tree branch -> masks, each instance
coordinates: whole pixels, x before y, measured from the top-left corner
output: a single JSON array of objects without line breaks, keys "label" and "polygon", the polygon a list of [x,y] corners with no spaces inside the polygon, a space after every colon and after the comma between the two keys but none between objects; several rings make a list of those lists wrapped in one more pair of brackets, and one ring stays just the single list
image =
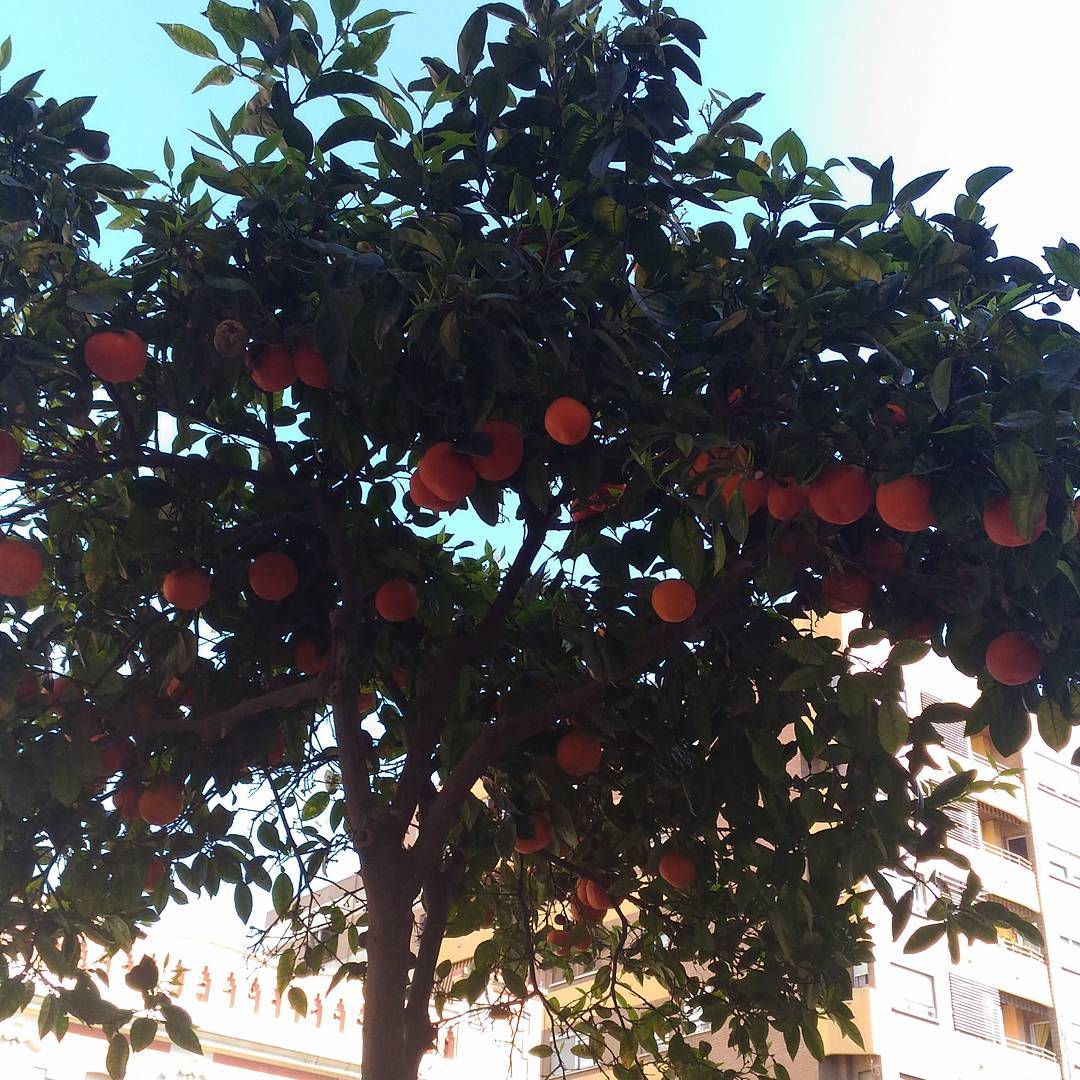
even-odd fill
[{"label": "tree branch", "polygon": [[201,716],[193,714],[186,717],[164,718],[156,724],[148,725],[140,720],[130,728],[138,734],[191,732],[223,736],[245,720],[278,708],[286,708],[324,696],[326,692],[326,679],[322,676],[318,676],[246,700],[227,709]]},{"label": "tree branch", "polygon": [[[607,691],[608,685],[589,678],[543,704],[495,723],[474,740],[457,763],[428,810],[412,850],[420,874],[438,858],[446,839],[457,820],[462,806],[475,784],[492,764],[517,745],[548,729],[560,719],[599,703]],[[664,655],[670,647],[693,636],[693,631],[743,585],[754,563],[745,558],[732,567],[709,595],[700,602],[693,617],[685,622],[668,626],[642,643],[610,685],[615,685],[635,678]]]}]

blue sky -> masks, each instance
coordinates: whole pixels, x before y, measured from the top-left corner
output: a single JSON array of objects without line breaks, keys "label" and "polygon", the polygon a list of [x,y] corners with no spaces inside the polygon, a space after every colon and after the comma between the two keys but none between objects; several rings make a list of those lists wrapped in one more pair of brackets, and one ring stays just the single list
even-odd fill
[{"label": "blue sky", "polygon": [[[902,5],[856,0],[676,0],[680,13],[699,22],[708,34],[702,66],[707,84],[735,95],[764,90],[768,96],[749,118],[770,141],[791,125],[805,139],[813,159],[856,154],[878,162],[892,153],[900,181],[936,168],[950,167],[936,209],[945,207],[968,174],[988,164],[1011,164],[1017,172],[995,190],[989,204],[1003,246],[1030,256],[1062,235],[1080,239],[1080,212],[1074,193],[1080,158],[1069,110],[1075,101],[1075,43],[1080,37],[1080,6],[1073,0],[1045,0],[1034,18],[1002,0],[909,0]],[[45,66],[42,90],[59,98],[97,93],[99,101],[88,120],[112,133],[113,160],[125,166],[160,167],[162,141],[167,134],[179,152],[189,143],[188,128],[209,131],[208,109],[227,117],[245,97],[240,85],[189,94],[209,63],[178,51],[156,25],[160,20],[201,26],[204,0],[42,0],[38,3],[6,4],[3,28],[15,41],[9,77]],[[432,53],[453,59],[457,29],[474,5],[466,0],[362,0],[360,14],[384,5],[411,9],[415,13],[401,21],[382,69],[405,82],[419,74],[419,55]],[[328,11],[328,0],[313,0],[320,17]]]}]

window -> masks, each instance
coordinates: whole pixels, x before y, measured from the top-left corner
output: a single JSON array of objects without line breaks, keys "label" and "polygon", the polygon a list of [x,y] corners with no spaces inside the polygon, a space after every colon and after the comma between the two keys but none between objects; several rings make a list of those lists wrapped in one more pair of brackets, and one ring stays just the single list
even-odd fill
[{"label": "window", "polygon": [[853,966],[851,970],[852,985],[854,989],[870,986],[870,965],[867,963],[861,963]]},{"label": "window", "polygon": [[582,1045],[581,1037],[573,1032],[555,1039],[554,1052],[549,1060],[552,1070],[555,1071],[562,1067],[569,1073],[595,1068],[596,1063],[592,1058],[574,1053],[573,1048]]},{"label": "window", "polygon": [[1080,857],[1068,850],[1053,844],[1049,844],[1048,871],[1050,877],[1076,887],[1080,887]]},{"label": "window", "polygon": [[1013,854],[1030,861],[1028,837],[1025,835],[1020,835],[1005,838],[1005,848]]},{"label": "window", "polygon": [[899,1076],[899,1080],[922,1080],[922,1078],[916,1077],[911,1074],[905,1074],[901,1073]]},{"label": "window", "polygon": [[1000,994],[996,989],[950,974],[950,985],[954,1028],[958,1031],[981,1038],[998,1042],[1003,1041],[1003,1019]]},{"label": "window", "polygon": [[934,980],[932,976],[923,972],[893,964],[892,969],[892,980],[895,986],[893,998],[893,1010],[923,1019],[937,1020],[937,1013]]},{"label": "window", "polygon": [[1062,952],[1061,965],[1064,970],[1080,975],[1080,940],[1063,935],[1061,935]]}]

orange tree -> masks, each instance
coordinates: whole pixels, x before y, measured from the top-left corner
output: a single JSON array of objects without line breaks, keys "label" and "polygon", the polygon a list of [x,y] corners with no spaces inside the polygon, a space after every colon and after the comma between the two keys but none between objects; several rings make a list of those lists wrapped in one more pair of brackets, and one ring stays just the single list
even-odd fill
[{"label": "orange tree", "polygon": [[[542,969],[581,961],[597,969],[578,1004],[547,1002],[553,1019],[617,1077],[636,1077],[661,1039],[671,1076],[730,1075],[679,1027],[692,1009],[729,1035],[747,1074],[782,1076],[768,1033],[820,1053],[817,1018],[829,1014],[850,1030],[848,965],[868,957],[865,885],[877,887],[902,931],[927,860],[945,856],[946,806],[978,785],[970,772],[932,788],[923,776],[939,721],[961,718],[1008,754],[1028,739],[1032,712],[1051,747],[1068,741],[1080,655],[1076,527],[1080,349],[1057,304],[1080,282],[1080,254],[1065,242],[1045,250],[1048,269],[999,253],[979,199],[1007,169],[974,174],[950,212],[929,219],[915,208],[941,173],[895,185],[892,162],[851,161],[871,181],[870,201],[849,205],[791,131],[762,152],[744,115],[757,98],[710,97],[696,122],[679,85],[699,79],[700,28],[658,4],[627,0],[609,26],[589,0],[486,4],[466,21],[453,63],[426,56],[427,76],[405,87],[376,81],[394,15],[338,0],[319,18],[303,0],[273,0],[256,11],[210,0],[204,29],[166,25],[176,44],[211,61],[204,85],[252,79],[255,91],[179,171],[166,145],[166,179],[107,164],[107,136],[84,125],[92,99],[47,100],[30,74],[0,95],[0,464],[3,474],[0,667],[0,1014],[11,1015],[42,991],[40,1030],[62,1034],[70,1016],[105,1029],[112,1075],[163,1026],[183,1046],[197,1045],[188,1020],[145,964],[131,974],[146,1008],[111,1005],[80,954],[83,941],[120,951],[171,902],[228,888],[245,922],[261,889],[277,912],[278,986],[324,968],[365,982],[364,1077],[412,1080],[447,996],[476,1000],[497,986],[499,1011],[543,991]],[[977,705],[904,713],[900,671],[932,647],[981,684]],[[992,936],[1009,911],[980,898],[976,880],[959,897],[944,890],[908,947]],[[881,666],[859,668],[806,614],[862,610],[851,645],[896,642]],[[491,924],[467,977],[448,986],[441,943]],[[136,242],[115,268],[91,258],[105,208]],[[669,997],[658,1003],[633,997],[639,976],[656,978]],[[359,858],[362,890],[327,891]]]}]

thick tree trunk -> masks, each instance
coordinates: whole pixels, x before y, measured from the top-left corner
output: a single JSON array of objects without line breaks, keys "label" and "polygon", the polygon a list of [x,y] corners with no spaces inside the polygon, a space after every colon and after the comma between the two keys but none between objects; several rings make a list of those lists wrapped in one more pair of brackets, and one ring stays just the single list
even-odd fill
[{"label": "thick tree trunk", "polygon": [[[364,982],[364,1001],[362,1069],[363,1080],[416,1080],[421,1052],[416,1051],[407,1026],[406,1002],[413,922],[412,901],[402,883],[381,883],[373,887],[371,881],[379,872],[377,858],[366,862],[364,878],[368,910],[368,925],[366,939],[367,972]],[[390,874],[395,873],[392,864],[385,869]]]}]

